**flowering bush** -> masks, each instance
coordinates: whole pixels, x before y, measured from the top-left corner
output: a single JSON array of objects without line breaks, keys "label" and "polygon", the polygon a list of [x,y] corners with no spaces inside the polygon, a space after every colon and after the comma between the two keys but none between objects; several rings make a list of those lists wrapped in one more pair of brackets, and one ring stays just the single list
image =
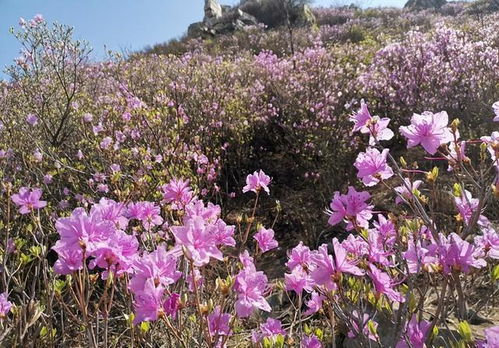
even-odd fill
[{"label": "flowering bush", "polygon": [[[343,346],[422,347],[427,346],[496,347],[498,328],[491,323],[477,329],[484,313],[498,309],[495,300],[499,278],[499,239],[497,223],[499,132],[490,131],[499,119],[494,41],[468,39],[463,32],[443,27],[430,34],[412,33],[403,45],[386,47],[372,58],[380,41],[329,47],[311,34],[302,37],[303,47],[288,55],[266,50],[214,57],[202,49],[182,55],[136,57],[126,61],[116,57],[98,65],[87,62],[87,47],[71,39],[71,29],[59,25],[51,30],[39,15],[29,22],[23,21],[17,35],[27,50],[10,70],[12,81],[0,84],[0,262],[0,343],[13,346],[40,345],[220,347],[243,346],[272,347],[294,346],[311,347]],[[365,26],[372,29],[387,19],[378,13],[362,14],[340,13],[345,25],[364,16],[371,18]],[[471,118],[464,111],[478,99],[487,106]],[[409,58],[424,49],[430,59],[420,67]],[[359,111],[350,111],[360,93],[368,95],[373,104],[361,101]],[[448,120],[456,112],[463,120]],[[471,70],[456,68],[465,63]],[[383,117],[370,114],[375,108]]]}]

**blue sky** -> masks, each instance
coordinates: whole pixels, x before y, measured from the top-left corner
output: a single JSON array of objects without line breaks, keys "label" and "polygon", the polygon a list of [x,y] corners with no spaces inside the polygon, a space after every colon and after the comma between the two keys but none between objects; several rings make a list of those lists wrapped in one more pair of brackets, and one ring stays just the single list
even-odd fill
[{"label": "blue sky", "polygon": [[[19,55],[19,46],[17,42],[9,32],[9,27],[16,26],[20,17],[29,19],[40,12],[49,23],[55,21],[74,26],[77,38],[87,40],[93,48],[93,58],[98,60],[104,57],[105,48],[116,51],[133,51],[180,36],[185,32],[189,24],[202,19],[204,0],[0,0],[0,71],[7,65],[11,64],[13,59]],[[403,6],[405,0],[315,0],[314,6],[326,6],[342,4],[357,3],[366,6]],[[240,0],[219,0],[223,4],[236,4]],[[0,78],[6,78],[1,71]]]}]

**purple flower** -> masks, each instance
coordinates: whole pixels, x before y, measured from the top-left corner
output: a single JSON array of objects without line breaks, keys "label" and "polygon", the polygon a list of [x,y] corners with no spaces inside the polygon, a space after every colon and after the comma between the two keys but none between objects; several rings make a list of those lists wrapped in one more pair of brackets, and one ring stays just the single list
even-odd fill
[{"label": "purple flower", "polygon": [[329,211],[330,218],[329,218],[328,223],[333,226],[345,219],[347,223],[346,229],[349,230],[353,229],[356,225],[364,228],[368,228],[368,222],[372,217],[371,211],[372,207],[365,202],[370,198],[370,194],[367,192],[357,192],[354,187],[350,186],[346,195],[340,194],[338,191],[334,193],[334,197],[330,205],[331,211]]},{"label": "purple flower", "polygon": [[189,180],[173,179],[167,184],[162,187],[163,195],[163,200],[167,203],[173,203],[172,205],[175,210],[183,208],[186,205],[192,200],[193,194],[189,185]]},{"label": "purple flower", "polygon": [[256,171],[252,174],[249,174],[246,179],[246,186],[243,187],[243,193],[250,191],[252,191],[256,193],[260,191],[262,189],[269,194],[269,190],[268,186],[272,179],[261,170],[260,171]]},{"label": "purple flower", "polygon": [[42,190],[38,188],[31,190],[26,187],[22,187],[17,194],[12,195],[11,199],[19,208],[19,213],[24,215],[29,213],[34,210],[44,208],[48,202],[40,200],[42,194]]},{"label": "purple flower", "polygon": [[253,237],[257,242],[259,247],[263,253],[270,250],[278,247],[278,243],[274,238],[274,231],[271,229],[266,229],[262,226],[258,231]]},{"label": "purple flower", "polygon": [[425,347],[425,342],[428,335],[431,323],[425,320],[418,322],[415,313],[411,319],[408,323],[406,327],[405,334],[406,339],[402,339],[401,341],[397,343],[396,348],[410,348],[408,347],[417,348],[421,348]]},{"label": "purple flower", "polygon": [[468,242],[462,239],[455,233],[451,233],[448,238],[441,234],[440,235],[440,242],[439,255],[444,268],[443,269],[444,274],[449,274],[453,271],[457,271],[465,273],[470,273],[471,267],[476,268],[481,268],[486,266],[486,261],[480,256],[480,250]]},{"label": "purple flower", "polygon": [[160,215],[161,212],[160,207],[152,202],[144,201],[143,202],[131,203],[128,205],[128,209],[127,214],[130,218],[134,218],[140,220],[143,226],[147,230],[149,230],[155,226],[159,226],[163,224],[163,219]]},{"label": "purple flower", "polygon": [[359,131],[364,128],[364,129],[368,127],[367,126],[372,117],[368,109],[368,107],[364,100],[361,100],[361,107],[357,113],[350,117],[350,122],[351,120],[354,124],[353,132],[355,132]]},{"label": "purple flower", "polygon": [[303,338],[301,341],[300,347],[303,348],[322,348],[322,344],[320,340],[314,335],[312,334],[313,335],[303,337]]},{"label": "purple flower", "polygon": [[485,256],[495,259],[499,259],[499,233],[491,227],[487,227],[482,229],[482,236],[476,236],[474,241],[477,248],[481,249]]},{"label": "purple flower", "polygon": [[405,300],[401,293],[398,292],[393,289],[393,284],[392,280],[388,274],[382,271],[372,264],[369,264],[370,270],[368,273],[369,276],[373,282],[376,293],[380,294],[384,294],[391,300],[397,302],[404,302]]},{"label": "purple flower", "polygon": [[302,314],[307,315],[311,315],[317,312],[322,308],[322,303],[324,299],[325,301],[325,297],[314,291],[313,293],[312,291],[311,297],[306,303],[308,309]]},{"label": "purple flower", "polygon": [[495,116],[493,120],[495,122],[499,122],[499,101],[495,102],[492,106],[493,110],[494,110]]},{"label": "purple flower", "polygon": [[341,279],[342,274],[346,273],[358,276],[364,275],[364,272],[355,265],[347,256],[347,252],[343,246],[338,241],[336,237],[332,240],[334,252],[334,258],[328,253],[326,243],[320,246],[317,252],[314,253],[312,257],[315,267],[311,273],[311,277],[317,285],[324,285],[329,290],[333,290],[337,289],[337,284]]},{"label": "purple flower", "polygon": [[299,241],[301,242],[294,248],[293,248],[289,254],[289,259],[285,265],[291,270],[296,269],[294,268],[300,267],[306,270],[310,268],[312,260],[311,257],[312,254],[309,247],[303,245],[303,242]]},{"label": "purple flower", "polygon": [[[477,209],[479,205],[479,200],[472,197],[472,195],[469,191],[465,190],[461,193],[461,197],[455,197],[455,204],[458,209],[460,218],[461,218],[467,226],[470,223],[474,213]],[[489,221],[484,215],[479,215],[478,222],[479,226],[486,226],[491,225]]]},{"label": "purple flower", "polygon": [[287,291],[293,291],[297,293],[297,294],[301,294],[304,290],[308,292],[312,292],[314,283],[308,274],[303,268],[299,267],[295,267],[290,274],[285,273],[285,286]]},{"label": "purple flower", "polygon": [[8,296],[7,292],[5,292],[0,294],[0,320],[1,320],[7,317],[7,315],[10,311],[12,306],[12,303],[8,301]]},{"label": "purple flower", "polygon": [[38,117],[34,114],[28,114],[26,118],[26,122],[32,126],[34,126],[38,124]]},{"label": "purple flower", "polygon": [[195,266],[202,266],[209,263],[211,257],[220,260],[224,259],[223,258],[222,252],[217,248],[215,236],[211,232],[204,219],[200,216],[196,216],[185,222],[183,226],[178,226],[172,227],[172,231],[175,237],[177,245],[185,249],[183,250],[188,253],[186,256],[193,261]]},{"label": "purple flower", "polygon": [[410,148],[421,144],[426,151],[430,154],[435,154],[440,145],[448,143],[454,139],[450,129],[447,127],[448,123],[448,117],[447,112],[443,111],[439,113],[424,112],[423,114],[414,114],[411,119],[411,125],[400,127],[400,133],[408,139],[408,143],[407,147]]},{"label": "purple flower", "polygon": [[[402,185],[394,188],[395,192],[399,193],[398,194],[395,200],[396,204],[400,204],[404,202],[404,200],[408,202],[412,200],[413,196],[413,192],[418,189],[418,187],[422,184],[422,180],[415,180],[415,181],[411,183],[411,181],[407,178],[405,178],[404,181],[405,183]],[[411,191],[408,190],[409,187]]]},{"label": "purple flower", "polygon": [[381,118],[377,116],[371,116],[368,109],[367,104],[361,99],[361,108],[357,113],[350,117],[350,121],[354,122],[353,132],[359,131],[364,134],[370,134],[369,145],[374,146],[377,141],[386,140],[390,140],[394,135],[393,131],[387,128],[390,121],[390,119],[386,118]]},{"label": "purple flower", "polygon": [[[370,319],[369,314],[365,313],[362,316],[362,321],[360,315],[358,311],[354,310],[352,313],[352,320],[350,320],[350,324],[352,328],[347,335],[350,338],[355,338],[361,333],[370,339],[374,341],[378,339],[377,335],[373,334],[369,328],[369,322],[370,320],[374,328],[378,328],[378,323]],[[361,325],[361,329],[359,329],[359,324]]]},{"label": "purple flower", "polygon": [[145,282],[143,290],[139,292],[134,294],[135,299],[134,303],[135,313],[134,324],[140,323],[144,321],[155,321],[164,314],[164,307],[163,309],[164,301],[163,297],[164,293],[164,288],[160,285],[156,286],[153,279],[149,279]]},{"label": "purple flower", "polygon": [[267,339],[273,340],[279,335],[286,336],[286,331],[282,329],[281,322],[278,320],[272,318],[268,318],[266,322],[260,325],[260,331],[252,331],[252,340],[255,344],[260,341],[264,338],[269,338]]},{"label": "purple flower", "polygon": [[241,258],[244,267],[238,274],[235,280],[234,289],[238,294],[235,306],[238,317],[243,318],[250,316],[256,308],[267,312],[271,312],[271,308],[264,296],[264,294],[267,289],[268,283],[268,279],[262,271],[257,271],[251,258],[245,252]]},{"label": "purple flower", "polygon": [[167,252],[164,246],[159,246],[156,250],[148,254],[145,254],[140,258],[135,261],[133,266],[134,274],[130,282],[130,288],[135,294],[143,290],[148,279],[152,279],[156,285],[168,286],[176,282],[181,277],[181,272],[177,271],[177,258],[171,253]]},{"label": "purple flower", "polygon": [[230,328],[230,321],[232,317],[229,313],[222,313],[220,307],[221,306],[216,306],[213,311],[213,312],[209,314],[207,318],[208,320],[208,326],[211,337],[220,336],[229,336],[233,334]]},{"label": "purple flower", "polygon": [[354,165],[358,170],[357,178],[358,176],[366,186],[373,186],[380,182],[380,180],[385,180],[393,176],[393,171],[387,163],[387,158],[389,150],[385,149],[380,153],[378,149],[374,148],[368,148],[365,153],[361,152],[358,156]]}]

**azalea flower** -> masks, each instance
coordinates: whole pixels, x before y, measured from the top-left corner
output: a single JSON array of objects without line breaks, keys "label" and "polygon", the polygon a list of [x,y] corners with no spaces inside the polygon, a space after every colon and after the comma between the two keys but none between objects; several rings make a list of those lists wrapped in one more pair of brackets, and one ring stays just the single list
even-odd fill
[{"label": "azalea flower", "polygon": [[393,284],[392,280],[388,274],[382,271],[372,264],[369,265],[370,271],[367,273],[373,282],[375,290],[378,294],[384,294],[391,300],[397,302],[404,302],[405,300],[401,293],[398,292],[393,289]]},{"label": "azalea flower", "polygon": [[378,149],[374,148],[369,148],[364,152],[359,153],[354,165],[358,170],[357,178],[358,176],[366,186],[373,186],[380,182],[380,180],[385,180],[393,176],[393,171],[387,163],[387,158],[389,150],[385,149],[380,153]]},{"label": "azalea flower", "polygon": [[255,344],[263,339],[263,338],[267,338],[273,340],[279,335],[286,336],[286,331],[282,329],[282,326],[280,321],[272,318],[268,318],[266,322],[261,324],[260,325],[259,331],[254,330],[252,333],[252,340]]},{"label": "azalea flower", "polygon": [[48,202],[40,200],[42,194],[42,190],[38,188],[31,190],[27,187],[22,187],[17,194],[12,195],[11,199],[19,208],[19,213],[24,215],[29,213],[34,210],[44,208]]},{"label": "azalea flower", "polygon": [[368,222],[372,217],[372,206],[367,204],[366,201],[370,198],[370,194],[367,191],[357,192],[354,187],[350,186],[346,195],[340,194],[337,190],[334,194],[333,200],[330,204],[331,211],[328,211],[330,217],[328,221],[329,224],[333,226],[346,219],[347,225],[346,229],[350,230],[354,228],[353,221],[358,227],[368,228]]},{"label": "azalea flower", "polygon": [[172,203],[172,208],[175,210],[181,209],[191,201],[193,197],[193,193],[189,185],[189,180],[173,179],[170,182],[162,187],[163,198],[164,202],[168,203]]},{"label": "azalea flower", "polygon": [[350,117],[350,119],[354,124],[353,132],[359,131],[364,134],[370,134],[369,145],[374,146],[377,141],[386,140],[390,140],[394,135],[393,131],[387,128],[390,121],[390,118],[381,118],[377,116],[371,116],[366,103],[361,99],[361,108],[357,113]]},{"label": "azalea flower", "polygon": [[26,118],[26,122],[32,126],[34,126],[38,124],[38,117],[34,114],[28,114]]},{"label": "azalea flower", "polygon": [[425,320],[418,322],[415,313],[411,319],[406,326],[405,335],[407,339],[403,339],[397,343],[396,348],[421,348],[425,347],[425,342],[428,335],[431,323]]},{"label": "azalea flower", "polygon": [[311,276],[317,285],[325,285],[328,290],[335,290],[342,274],[346,273],[358,276],[364,275],[364,272],[356,266],[354,262],[348,259],[347,252],[343,246],[338,241],[335,237],[333,241],[334,258],[330,255],[328,253],[326,244],[321,245],[318,250],[312,257],[316,268],[312,271]]},{"label": "azalea flower", "polygon": [[257,242],[259,247],[263,253],[278,247],[278,243],[274,238],[274,231],[271,229],[266,229],[262,226],[258,231],[253,237]]},{"label": "azalea flower", "polygon": [[268,285],[268,279],[262,271],[257,271],[252,260],[247,253],[242,255],[242,261],[244,268],[237,275],[235,280],[234,289],[237,293],[237,299],[235,305],[236,313],[240,318],[244,318],[250,316],[256,308],[267,312],[271,312],[271,308],[264,296],[266,290]]},{"label": "azalea flower", "polygon": [[304,336],[301,342],[300,348],[321,348],[323,347],[321,341],[313,334],[309,336]]},{"label": "azalea flower", "polygon": [[[352,319],[350,320],[350,324],[352,327],[346,335],[350,338],[355,338],[362,332],[363,335],[374,341],[378,339],[377,335],[376,335],[370,331],[368,324],[370,320],[375,330],[378,326],[378,323],[370,319],[369,314],[365,313],[362,316],[362,320],[360,320],[360,313],[355,309],[352,313]],[[359,324],[361,325],[361,329],[359,329]]]},{"label": "azalea flower", "polygon": [[448,117],[447,112],[443,111],[439,113],[424,112],[423,114],[414,114],[411,119],[411,125],[400,127],[400,133],[408,139],[408,143],[407,147],[411,148],[420,144],[430,154],[435,154],[440,145],[448,143],[453,140],[453,136],[451,130],[447,127],[448,123]]},{"label": "azalea flower", "polygon": [[308,292],[312,292],[314,283],[306,271],[300,267],[295,267],[290,274],[286,273],[285,276],[285,287],[287,291],[294,291],[298,294],[301,294],[304,290]]},{"label": "azalea flower", "polygon": [[256,193],[260,191],[262,189],[269,194],[270,192],[268,186],[272,179],[261,170],[260,171],[256,171],[252,174],[249,174],[246,179],[246,186],[243,187],[243,193],[250,191],[252,191]]},{"label": "azalea flower", "polygon": [[289,258],[286,265],[290,270],[296,269],[295,268],[299,267],[306,270],[311,268],[312,259],[311,258],[312,253],[308,247],[303,245],[303,242],[300,242],[296,247],[292,249],[288,256]]},{"label": "azalea flower", "polygon": [[0,293],[0,320],[6,318],[12,307],[12,303],[8,301],[8,296],[7,292],[3,292],[5,293]]},{"label": "azalea flower", "polygon": [[188,253],[186,256],[193,261],[194,265],[199,267],[209,263],[211,257],[221,261],[223,258],[222,252],[217,248],[215,236],[211,233],[210,229],[205,220],[199,216],[194,216],[193,218],[185,222],[183,226],[175,226],[171,228],[176,240],[177,246],[182,247]]},{"label": "azalea flower", "polygon": [[499,101],[495,102],[492,106],[493,110],[494,110],[495,116],[493,120],[495,122],[499,122]]},{"label": "azalea flower", "polygon": [[306,303],[308,309],[302,314],[307,315],[305,316],[311,315],[319,311],[322,307],[322,303],[325,299],[325,297],[314,291],[313,293],[312,291],[311,297]]},{"label": "azalea flower", "polygon": [[[422,182],[421,180],[415,180],[415,181],[411,183],[411,182],[407,177],[403,180],[405,181],[405,186],[404,184],[400,186],[394,188],[395,192],[399,193],[398,194],[395,200],[396,204],[400,204],[404,202],[404,200],[408,202],[412,200],[413,196],[413,192],[418,189]],[[407,187],[409,187],[411,191],[409,191]]]},{"label": "azalea flower", "polygon": [[230,328],[230,321],[232,317],[229,313],[222,313],[220,307],[221,306],[216,306],[213,311],[207,316],[209,332],[212,337],[219,336],[229,336],[233,334]]}]

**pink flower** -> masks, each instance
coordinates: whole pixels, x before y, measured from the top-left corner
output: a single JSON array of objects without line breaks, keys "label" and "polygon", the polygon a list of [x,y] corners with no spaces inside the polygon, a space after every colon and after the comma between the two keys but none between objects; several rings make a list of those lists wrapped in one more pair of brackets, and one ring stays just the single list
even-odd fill
[{"label": "pink flower", "polygon": [[119,229],[126,229],[128,225],[128,219],[124,216],[126,212],[125,205],[122,203],[118,203],[113,200],[102,197],[98,204],[94,204],[91,209],[90,214],[96,216],[98,215],[100,219],[111,222]]},{"label": "pink flower", "polygon": [[495,116],[493,120],[495,122],[499,122],[499,101],[495,102],[492,106],[493,110],[494,110]]},{"label": "pink flower", "polygon": [[42,190],[38,188],[31,190],[26,187],[22,187],[17,194],[12,195],[11,199],[19,208],[19,213],[24,215],[29,213],[34,210],[44,208],[48,202],[40,200],[42,194]]},{"label": "pink flower", "polygon": [[252,260],[247,254],[243,254],[242,262],[245,268],[239,272],[235,279],[234,290],[238,293],[236,304],[235,302],[235,307],[238,317],[243,318],[250,316],[256,308],[268,312],[272,310],[265,298],[264,294],[268,286],[268,282],[267,278],[263,272],[257,271]]},{"label": "pink flower", "polygon": [[100,148],[103,149],[108,149],[109,147],[112,143],[112,138],[110,137],[106,137],[101,141],[100,146]]},{"label": "pink flower", "polygon": [[182,273],[177,270],[177,258],[171,253],[167,252],[165,246],[159,246],[156,250],[148,254],[145,254],[134,262],[133,268],[134,270],[134,274],[130,282],[130,288],[135,294],[143,290],[148,279],[152,279],[155,284],[165,286],[173,284],[181,277]]},{"label": "pink flower", "polygon": [[[466,225],[469,225],[473,216],[479,205],[479,200],[472,197],[472,195],[469,191],[465,190],[461,193],[461,197],[455,197],[455,204],[459,211],[459,215],[462,219]],[[479,226],[486,226],[491,225],[489,221],[484,215],[479,215],[478,222]]]},{"label": "pink flower", "polygon": [[385,180],[393,176],[393,171],[386,161],[389,150],[385,149],[380,153],[378,149],[374,148],[368,148],[365,153],[361,152],[358,156],[354,165],[358,170],[357,178],[358,176],[366,186],[373,186],[380,182],[380,180]]},{"label": "pink flower", "polygon": [[[492,132],[491,136],[484,136],[480,138],[482,141],[488,145],[488,150],[491,156],[492,161],[496,162],[497,158],[497,152],[499,152],[497,149],[499,148],[499,131],[495,131],[493,132]],[[499,167],[499,163],[496,163],[496,166]]]},{"label": "pink flower", "polygon": [[474,241],[477,248],[481,249],[485,256],[495,259],[499,259],[499,233],[490,227],[486,228],[482,229],[482,235],[476,236]]},{"label": "pink flower", "polygon": [[390,121],[390,119],[386,118],[381,118],[377,116],[371,116],[368,109],[367,104],[361,99],[361,108],[357,113],[350,117],[350,121],[354,122],[353,132],[359,131],[364,134],[370,134],[369,145],[374,146],[377,141],[386,140],[390,140],[394,135],[393,131],[387,128]]},{"label": "pink flower", "polygon": [[154,202],[142,201],[144,202],[130,203],[128,207],[128,217],[135,218],[141,221],[143,226],[147,230],[149,230],[155,226],[159,226],[163,224],[163,219],[160,215],[161,212],[160,207],[153,203]]},{"label": "pink flower", "polygon": [[219,246],[224,245],[228,246],[235,247],[236,243],[234,238],[234,234],[235,226],[230,226],[226,224],[223,220],[219,219],[211,226],[211,233],[215,240],[216,245]]},{"label": "pink flower", "polygon": [[193,197],[193,193],[189,185],[189,180],[173,179],[170,182],[162,187],[163,195],[163,200],[167,203],[173,203],[172,208],[176,210],[181,209],[191,201]]},{"label": "pink flower", "polygon": [[38,124],[38,117],[34,114],[28,114],[26,118],[26,122],[32,126],[34,126]]},{"label": "pink flower", "polygon": [[184,250],[188,253],[187,257],[193,261],[195,266],[202,266],[209,263],[211,257],[220,260],[224,259],[223,258],[222,252],[217,248],[215,236],[211,232],[205,221],[202,217],[196,216],[185,222],[183,226],[178,226],[172,227],[172,231],[175,237],[177,245],[184,248]]},{"label": "pink flower", "polygon": [[355,265],[356,264],[347,258],[347,253],[344,247],[338,242],[337,237],[332,240],[334,252],[334,258],[328,253],[326,244],[321,245],[317,251],[312,257],[315,267],[311,273],[311,277],[317,285],[324,285],[328,291],[337,289],[337,284],[340,280],[343,273],[346,273],[358,276],[364,275],[364,272]]},{"label": "pink flower", "polygon": [[255,331],[252,332],[252,340],[255,344],[260,341],[264,338],[269,338],[267,339],[273,340],[279,335],[285,336],[287,332],[283,330],[280,321],[272,318],[268,318],[266,322],[262,324],[260,324],[260,328],[259,332]]},{"label": "pink flower", "polygon": [[297,294],[301,294],[304,290],[308,292],[312,292],[314,283],[306,271],[300,267],[297,267],[292,270],[290,274],[285,273],[285,286],[287,291],[293,291],[297,293]]},{"label": "pink flower", "polygon": [[[362,332],[365,336],[374,341],[378,339],[377,335],[373,334],[369,328],[368,324],[370,320],[374,328],[378,328],[378,323],[370,319],[369,314],[365,313],[362,316],[362,321],[359,313],[356,309],[352,313],[352,319],[350,320],[350,324],[352,328],[347,335],[350,338],[355,338]],[[359,329],[359,324],[361,325],[361,329]]]},{"label": "pink flower", "polygon": [[262,189],[269,194],[269,190],[268,186],[272,179],[261,170],[259,172],[255,171],[253,174],[249,174],[246,179],[246,186],[243,187],[243,193],[250,191],[257,193]]},{"label": "pink flower", "polygon": [[448,170],[449,171],[453,171],[454,167],[458,167],[458,164],[464,162],[468,161],[470,159],[465,155],[466,145],[466,141],[461,141],[456,142],[452,141],[449,146],[449,154],[450,155],[446,156],[449,163]]},{"label": "pink flower", "polygon": [[222,313],[220,307],[221,306],[216,306],[213,311],[213,312],[209,314],[207,318],[208,320],[208,324],[209,332],[212,337],[219,336],[229,336],[233,334],[230,328],[230,321],[232,316],[228,313]]},{"label": "pink flower", "polygon": [[361,100],[361,107],[357,113],[350,117],[350,122],[351,120],[354,124],[353,132],[355,132],[359,131],[364,128],[367,128],[367,124],[368,124],[372,117],[368,109],[368,107],[364,100]]},{"label": "pink flower", "polygon": [[486,266],[486,262],[481,258],[479,250],[471,244],[460,237],[455,233],[451,233],[448,238],[441,234],[440,235],[440,246],[438,254],[440,256],[444,274],[449,274],[453,271],[457,271],[465,273],[469,273],[472,267],[475,268],[481,268]]},{"label": "pink flower", "polygon": [[372,264],[369,264],[370,272],[367,273],[373,282],[375,290],[378,294],[384,294],[391,300],[397,302],[404,302],[405,300],[403,296],[398,292],[393,289],[393,284],[392,280],[388,274],[382,271]]},{"label": "pink flower", "polygon": [[432,155],[436,153],[440,145],[448,143],[454,139],[450,129],[447,127],[448,123],[448,115],[444,110],[442,112],[434,114],[430,112],[425,112],[422,114],[414,114],[411,119],[411,125],[400,127],[400,133],[408,139],[408,143],[407,147],[410,148],[421,144],[426,151]]},{"label": "pink flower", "polygon": [[338,192],[335,192],[332,202],[330,204],[331,211],[329,211],[330,218],[329,218],[328,223],[333,226],[337,224],[342,220],[346,220],[347,224],[346,230],[350,230],[354,228],[354,224],[364,228],[368,228],[368,221],[373,217],[371,212],[372,206],[368,205],[365,201],[370,198],[370,194],[367,192],[357,192],[354,187],[350,186],[346,195],[342,195]]},{"label": "pink flower", "polygon": [[322,348],[322,344],[320,340],[314,335],[312,334],[313,335],[303,337],[300,347],[303,348]]},{"label": "pink flower", "polygon": [[0,294],[0,320],[6,318],[12,307],[12,303],[8,301],[8,296],[7,292],[5,292]]},{"label": "pink flower", "polygon": [[[418,187],[422,184],[422,180],[415,180],[415,181],[411,183],[411,182],[408,178],[404,178],[405,184],[402,185],[394,188],[395,192],[399,193],[398,194],[395,200],[396,204],[400,204],[404,202],[404,200],[408,202],[412,200],[413,196],[413,192],[418,189]],[[408,189],[409,187],[410,191]]]},{"label": "pink flower", "polygon": [[163,297],[164,293],[164,289],[162,285],[156,286],[153,279],[149,279],[145,282],[143,290],[139,292],[134,294],[135,302],[134,300],[135,313],[134,324],[140,323],[144,321],[155,321],[164,314],[164,307],[163,309],[164,302]]},{"label": "pink flower", "polygon": [[484,332],[486,343],[485,348],[494,348],[499,347],[499,326],[496,326],[485,329]]},{"label": "pink flower", "polygon": [[428,335],[431,323],[425,320],[418,322],[415,313],[409,322],[406,327],[405,334],[406,339],[402,339],[401,341],[397,343],[396,348],[421,348],[425,347],[425,342]]},{"label": "pink flower", "polygon": [[289,254],[289,259],[285,265],[291,270],[292,270],[300,266],[303,269],[310,269],[311,263],[312,262],[311,255],[312,255],[309,247],[303,245],[303,242],[299,241],[301,242],[294,248],[293,248]]},{"label": "pink flower", "polygon": [[262,226],[258,231],[253,237],[257,242],[259,247],[263,253],[270,250],[278,247],[278,243],[274,238],[274,231],[271,229],[266,229]]},{"label": "pink flower", "polygon": [[311,297],[306,303],[308,309],[302,314],[307,315],[311,315],[317,312],[322,308],[322,303],[324,299],[325,301],[325,297],[314,291],[313,293],[312,291]]}]

